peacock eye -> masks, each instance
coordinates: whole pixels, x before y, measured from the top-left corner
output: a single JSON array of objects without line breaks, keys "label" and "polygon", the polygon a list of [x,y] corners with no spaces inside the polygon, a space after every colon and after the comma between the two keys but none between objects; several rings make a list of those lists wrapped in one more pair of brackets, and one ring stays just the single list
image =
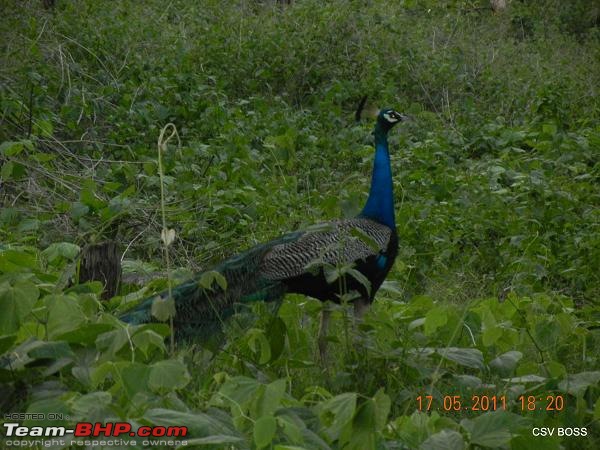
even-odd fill
[{"label": "peacock eye", "polygon": [[399,120],[399,118],[395,112],[391,111],[389,112],[384,114],[384,117],[388,122],[393,123],[398,122]]}]

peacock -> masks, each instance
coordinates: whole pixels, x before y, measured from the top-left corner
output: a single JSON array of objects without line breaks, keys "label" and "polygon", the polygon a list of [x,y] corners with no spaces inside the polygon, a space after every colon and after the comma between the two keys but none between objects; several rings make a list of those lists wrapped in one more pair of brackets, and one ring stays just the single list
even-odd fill
[{"label": "peacock", "polygon": [[[175,307],[174,323],[177,337],[205,336],[235,310],[235,304],[257,301],[280,301],[286,293],[304,294],[322,301],[339,302],[342,294],[355,292],[354,309],[355,317],[361,318],[393,265],[398,251],[398,239],[395,222],[392,175],[388,145],[388,133],[395,125],[406,120],[406,116],[390,108],[371,112],[376,119],[374,131],[375,151],[371,185],[367,201],[359,215],[352,218],[330,221],[299,231],[291,232],[271,241],[257,245],[225,260],[212,269],[220,274],[226,281],[226,287],[203,288],[199,282],[203,273],[198,274],[188,281],[173,288],[171,292]],[[153,301],[169,299],[169,292],[165,291],[141,302],[138,306],[121,316],[122,320],[131,324],[139,324],[153,321],[152,308]],[[325,341],[330,313],[328,308],[323,308],[318,341],[322,357],[325,352]],[[353,265],[349,275],[343,275],[343,284],[338,280],[331,282],[331,267]],[[356,114],[358,120],[365,109],[366,98],[363,98]]]}]

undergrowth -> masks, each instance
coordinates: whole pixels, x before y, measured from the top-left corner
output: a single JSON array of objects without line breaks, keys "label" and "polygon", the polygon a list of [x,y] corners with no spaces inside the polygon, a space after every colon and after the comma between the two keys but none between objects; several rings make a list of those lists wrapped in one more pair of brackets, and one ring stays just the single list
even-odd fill
[{"label": "undergrowth", "polygon": [[[405,448],[597,448],[600,438],[598,335],[600,286],[599,173],[600,138],[598,2],[511,1],[503,14],[492,14],[484,1],[297,1],[287,6],[263,2],[58,1],[55,10],[45,12],[37,1],[8,0],[0,8],[0,373],[3,411],[65,413],[72,421],[130,420],[138,424],[188,425],[195,445],[216,448],[334,449]],[[319,301],[289,295],[277,312],[259,303],[228,321],[223,348],[213,352],[196,343],[167,350],[168,325],[156,324],[128,327],[116,318],[125,307],[166,286],[168,276],[178,281],[252,245],[318,221],[355,215],[365,201],[372,164],[370,124],[354,124],[353,111],[362,94],[412,116],[413,120],[390,137],[400,250],[396,263],[366,319],[348,340],[345,336],[345,308],[335,306],[330,337],[331,356],[325,365],[315,356]],[[77,284],[78,255],[81,247],[106,240],[115,240],[123,252],[124,282],[117,297],[101,303],[99,283]],[[533,427],[586,427],[588,437],[533,437]],[[180,142],[160,140],[162,160],[156,161],[156,142],[167,123],[176,127]],[[484,396],[502,406],[481,409]]]}]

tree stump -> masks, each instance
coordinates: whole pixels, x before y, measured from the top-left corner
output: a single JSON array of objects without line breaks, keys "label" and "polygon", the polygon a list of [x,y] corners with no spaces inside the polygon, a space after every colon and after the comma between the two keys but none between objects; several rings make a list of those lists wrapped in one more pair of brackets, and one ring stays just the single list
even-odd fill
[{"label": "tree stump", "polygon": [[121,256],[114,241],[108,241],[102,243],[89,245],[84,248],[81,255],[79,273],[79,283],[84,283],[88,281],[99,281],[103,283],[104,287],[101,297],[104,301],[116,295],[121,279]]}]

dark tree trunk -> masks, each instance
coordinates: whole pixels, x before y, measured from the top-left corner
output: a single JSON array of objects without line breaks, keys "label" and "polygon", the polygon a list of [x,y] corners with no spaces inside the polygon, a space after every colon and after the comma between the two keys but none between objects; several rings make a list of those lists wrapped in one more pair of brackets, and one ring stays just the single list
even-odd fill
[{"label": "dark tree trunk", "polygon": [[103,243],[90,245],[85,247],[82,252],[80,263],[79,276],[79,283],[83,283],[89,281],[99,281],[103,283],[104,289],[101,298],[105,300],[111,298],[116,295],[121,279],[121,256],[117,249],[116,243],[112,241],[108,241]]}]

